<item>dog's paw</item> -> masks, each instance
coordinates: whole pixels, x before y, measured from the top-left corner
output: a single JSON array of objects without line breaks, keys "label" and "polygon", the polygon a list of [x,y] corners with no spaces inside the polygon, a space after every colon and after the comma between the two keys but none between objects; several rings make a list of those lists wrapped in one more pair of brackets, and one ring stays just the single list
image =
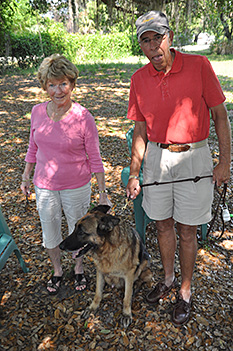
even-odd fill
[{"label": "dog's paw", "polygon": [[128,327],[132,322],[132,317],[129,315],[123,315],[121,319],[121,324],[123,328],[128,328]]}]

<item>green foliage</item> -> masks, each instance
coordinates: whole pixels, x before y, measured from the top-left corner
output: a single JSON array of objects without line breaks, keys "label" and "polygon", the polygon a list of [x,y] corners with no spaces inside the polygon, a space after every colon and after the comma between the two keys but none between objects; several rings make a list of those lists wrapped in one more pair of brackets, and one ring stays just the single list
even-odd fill
[{"label": "green foliage", "polygon": [[21,36],[15,34],[11,34],[11,37],[12,57],[17,59],[18,64],[20,68],[25,68],[29,66],[35,60],[34,56],[40,57],[42,54],[41,49],[39,45],[39,40],[38,35],[27,35]]},{"label": "green foliage", "polygon": [[193,35],[192,36],[191,30],[190,32],[182,33],[182,32],[177,34],[177,35],[175,34],[173,41],[173,45],[178,47],[181,46],[185,45],[190,44],[192,43],[192,39]]},{"label": "green foliage", "polygon": [[[11,44],[11,56],[17,59],[17,62],[20,68],[37,67],[43,58],[52,54],[53,53],[59,53],[64,55],[75,63],[96,62],[108,60],[118,59],[132,54],[132,50],[131,39],[128,33],[123,33],[107,34],[103,35],[99,33],[83,35],[68,34],[63,27],[63,25],[57,23],[50,27],[47,32],[42,32],[41,35],[32,33],[26,33],[23,35],[15,34],[11,34],[10,38]],[[0,52],[0,56],[4,56],[4,52]]]},{"label": "green foliage", "polygon": [[140,56],[144,54],[143,53],[138,42],[138,41],[137,37],[136,32],[133,36],[132,50],[132,54],[136,56]]},{"label": "green foliage", "polygon": [[13,17],[13,21],[11,27],[11,32],[19,34],[23,34],[26,32],[32,32],[37,23],[37,19],[36,16],[32,15],[28,0],[17,0],[17,9],[14,14]]},{"label": "green foliage", "polygon": [[[55,3],[51,0],[2,0],[0,4],[0,19],[4,25],[0,29],[0,57],[6,57],[0,62],[7,62],[7,57],[11,56],[17,59],[19,67],[37,67],[43,57],[56,53],[63,54],[75,63],[96,62],[122,58],[131,54],[141,56],[142,54],[135,32],[135,18],[140,1],[135,1],[134,14],[132,12],[132,0],[121,0],[113,3],[119,8],[111,7],[112,2],[100,1],[97,9],[96,0],[79,1],[79,29],[77,34],[68,33],[65,25],[68,21],[67,0],[59,0]],[[173,45],[178,46],[191,43],[193,36],[201,32],[206,31],[211,34],[215,34],[216,42],[211,48],[215,54],[233,53],[233,45],[231,40],[233,19],[231,8],[228,0],[182,0],[180,1],[167,1],[163,10],[169,18],[171,27],[175,33]],[[57,19],[59,14],[63,19],[64,24],[40,15],[49,8]],[[229,32],[228,43],[223,40]],[[132,39],[132,22],[134,27],[134,34]]]},{"label": "green foliage", "polygon": [[[76,62],[80,62],[88,60],[89,61],[100,61],[106,59],[116,59],[127,56],[131,49],[131,44],[130,39],[127,34],[123,33],[116,33],[114,34],[108,34],[104,35],[98,34],[94,34],[82,36],[77,36],[76,43],[78,44],[77,47],[73,47],[73,57]],[[80,49],[80,43],[83,44]]]},{"label": "green foliage", "polygon": [[[49,41],[48,45],[50,46],[49,48],[50,54],[55,53],[66,54],[67,44],[67,38],[69,35],[65,29],[64,28],[63,24],[59,23],[53,22],[51,26],[49,28],[47,32],[45,32],[49,37]],[[46,53],[45,56],[47,56]]]},{"label": "green foliage", "polygon": [[26,68],[34,66],[37,66],[40,62],[43,56],[47,56],[51,54],[50,38],[47,33],[42,33],[42,47],[40,41],[39,34],[29,34],[21,35],[11,34],[11,42],[12,54],[11,52],[12,57],[17,59],[18,66],[21,68]]},{"label": "green foliage", "polygon": [[2,0],[0,3],[0,51],[3,51],[5,48],[5,41],[7,41],[7,36],[10,28],[13,22],[13,16],[16,8],[16,4],[15,1],[6,0]]},{"label": "green foliage", "polygon": [[226,40],[216,40],[211,46],[211,51],[219,55],[228,55],[233,54],[233,41],[230,42]]},{"label": "green foliage", "polygon": [[130,38],[127,33],[123,33],[107,34],[103,35],[99,33],[94,34],[84,35],[76,35],[72,34],[66,36],[66,48],[63,53],[72,60],[77,63],[82,63],[86,61],[93,62],[97,61],[101,61],[107,59],[116,59],[127,56],[131,51],[131,43]]},{"label": "green foliage", "polygon": [[1,0],[0,5],[0,24],[1,22],[0,29],[0,33],[8,30],[13,22],[13,17],[16,10],[17,5],[15,0]]}]

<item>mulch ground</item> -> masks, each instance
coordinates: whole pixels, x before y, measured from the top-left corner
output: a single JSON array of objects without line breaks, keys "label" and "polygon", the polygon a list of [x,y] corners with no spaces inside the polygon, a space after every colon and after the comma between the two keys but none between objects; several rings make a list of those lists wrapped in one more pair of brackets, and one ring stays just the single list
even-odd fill
[{"label": "mulch ground", "polygon": [[[90,256],[84,258],[85,273],[89,279],[88,289],[76,294],[73,287],[73,262],[70,254],[64,254],[62,259],[65,275],[62,287],[58,295],[53,297],[48,295],[45,288],[52,269],[46,252],[41,245],[41,229],[33,195],[28,208],[19,187],[29,135],[31,107],[35,104],[45,100],[46,96],[40,89],[35,76],[27,76],[10,76],[0,77],[1,116],[0,121],[1,148],[0,183],[0,204],[7,223],[29,269],[29,273],[24,274],[15,255],[11,255],[0,274],[0,350],[19,351],[50,350],[65,351],[98,350],[195,350],[204,351],[233,350],[232,336],[233,314],[232,304],[233,300],[232,275],[233,226],[232,221],[227,224],[225,232],[220,241],[214,241],[221,231],[221,221],[217,220],[210,236],[211,241],[202,243],[198,232],[199,244],[193,283],[193,305],[191,319],[185,327],[175,328],[170,321],[170,316],[175,297],[175,290],[155,307],[145,303],[145,295],[149,288],[145,286],[134,298],[132,303],[133,321],[128,329],[123,329],[120,323],[122,308],[123,291],[119,291],[106,286],[100,309],[86,321],[81,319],[81,313],[89,305],[95,290],[95,269]],[[87,72],[78,80],[78,87],[75,94],[78,101],[89,109],[95,117],[100,137],[101,149],[111,201],[114,205],[112,213],[121,216],[134,226],[134,217],[132,203],[123,211],[125,191],[120,178],[121,170],[129,163],[129,159],[125,133],[131,125],[125,118],[130,80],[115,76],[110,69],[104,76],[100,73],[93,76]],[[162,278],[163,274],[157,242],[155,224],[151,223],[147,228],[146,246],[151,256],[151,262],[154,275],[152,285]],[[210,144],[214,160],[218,153],[216,138],[211,137]],[[92,203],[98,203],[96,182],[93,178],[92,191]],[[232,179],[227,193],[228,207],[232,210]],[[176,263],[176,274],[180,282],[180,272],[177,250]],[[62,232],[66,233],[66,225],[64,220]],[[219,196],[216,192],[215,205]]]}]

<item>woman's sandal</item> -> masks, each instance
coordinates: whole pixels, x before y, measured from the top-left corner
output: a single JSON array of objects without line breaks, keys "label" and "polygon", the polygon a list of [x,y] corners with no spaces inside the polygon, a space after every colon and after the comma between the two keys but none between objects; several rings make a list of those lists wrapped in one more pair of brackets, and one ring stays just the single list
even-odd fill
[{"label": "woman's sandal", "polygon": [[[62,279],[64,277],[60,276],[55,276],[53,275],[50,279],[47,284],[47,290],[50,295],[56,295],[59,291],[61,285]],[[54,289],[51,292],[49,289],[48,288]]]},{"label": "woman's sandal", "polygon": [[74,280],[75,278],[74,287],[76,291],[82,291],[86,289],[87,287],[87,281],[85,277],[84,273],[74,274]]}]

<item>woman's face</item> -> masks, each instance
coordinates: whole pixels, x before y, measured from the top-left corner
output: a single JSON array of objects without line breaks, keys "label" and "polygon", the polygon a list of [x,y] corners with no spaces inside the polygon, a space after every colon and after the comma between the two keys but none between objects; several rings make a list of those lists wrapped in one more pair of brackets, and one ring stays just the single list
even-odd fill
[{"label": "woman's face", "polygon": [[54,78],[48,80],[46,86],[46,90],[52,102],[58,106],[56,107],[61,107],[66,105],[70,103],[71,99],[71,95],[74,87],[74,83],[71,83],[67,77],[63,77],[58,79]]}]

